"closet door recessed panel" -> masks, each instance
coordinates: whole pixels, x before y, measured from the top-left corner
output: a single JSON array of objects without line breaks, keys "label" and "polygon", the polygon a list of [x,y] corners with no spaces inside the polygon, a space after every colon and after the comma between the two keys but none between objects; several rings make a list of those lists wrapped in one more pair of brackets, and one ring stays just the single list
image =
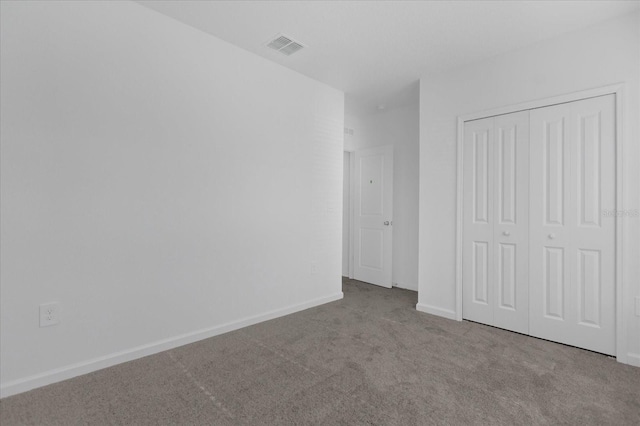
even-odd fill
[{"label": "closet door recessed panel", "polygon": [[564,160],[565,154],[565,144],[564,119],[545,121],[542,124],[543,128],[542,137],[542,165],[543,169],[542,178],[542,187],[543,195],[542,200],[544,204],[544,224],[548,226],[562,226],[564,222],[564,214],[565,192],[564,184],[565,178],[565,164]]}]

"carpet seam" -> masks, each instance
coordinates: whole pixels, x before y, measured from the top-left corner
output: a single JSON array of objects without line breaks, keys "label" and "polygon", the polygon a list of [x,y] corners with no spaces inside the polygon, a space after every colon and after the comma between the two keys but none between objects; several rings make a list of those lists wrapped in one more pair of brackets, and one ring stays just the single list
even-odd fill
[{"label": "carpet seam", "polygon": [[226,415],[232,419],[236,419],[232,412],[225,407],[208,389],[195,378],[184,364],[176,358],[174,354],[170,351],[168,351],[168,355],[171,359],[182,371],[185,375],[209,400],[214,403],[214,405]]}]

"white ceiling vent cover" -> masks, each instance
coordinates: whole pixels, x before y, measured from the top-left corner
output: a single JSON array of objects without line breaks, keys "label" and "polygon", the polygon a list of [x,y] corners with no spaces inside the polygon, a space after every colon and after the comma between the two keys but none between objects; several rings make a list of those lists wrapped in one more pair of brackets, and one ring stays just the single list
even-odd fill
[{"label": "white ceiling vent cover", "polygon": [[305,47],[305,46],[298,42],[297,42],[286,36],[279,34],[272,40],[265,45],[270,48],[279,52],[287,56],[289,56]]}]

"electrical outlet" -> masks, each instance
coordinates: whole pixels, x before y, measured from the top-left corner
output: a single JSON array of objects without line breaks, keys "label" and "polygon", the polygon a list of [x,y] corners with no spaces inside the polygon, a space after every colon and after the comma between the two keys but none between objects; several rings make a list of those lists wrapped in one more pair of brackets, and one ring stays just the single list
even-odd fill
[{"label": "electrical outlet", "polygon": [[316,275],[318,272],[318,266],[317,262],[313,261],[311,263],[311,273],[312,275]]},{"label": "electrical outlet", "polygon": [[55,325],[59,324],[59,303],[55,302],[51,302],[49,303],[41,304],[39,308],[40,318],[40,327],[46,327]]}]

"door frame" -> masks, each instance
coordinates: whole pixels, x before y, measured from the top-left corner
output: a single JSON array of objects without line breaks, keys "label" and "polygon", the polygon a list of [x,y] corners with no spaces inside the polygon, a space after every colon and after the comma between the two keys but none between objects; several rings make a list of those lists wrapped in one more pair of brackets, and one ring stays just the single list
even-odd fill
[{"label": "door frame", "polygon": [[348,239],[348,279],[354,279],[354,231],[353,227],[354,219],[354,191],[355,187],[354,183],[355,167],[355,149],[347,150],[342,151],[348,154],[349,158],[349,189],[348,206],[342,206],[348,209],[349,232]]},{"label": "door frame", "polygon": [[[456,221],[456,306],[455,319],[462,322],[462,266],[463,210],[463,176],[464,122],[469,121],[565,103],[611,94],[615,95],[615,115],[616,172],[615,176],[616,192],[616,211],[623,211],[626,204],[624,189],[624,154],[626,141],[624,137],[623,128],[624,111],[623,109],[624,83],[620,83],[574,92],[558,96],[535,100],[458,116],[457,121],[457,158],[456,162],[457,174]],[[625,258],[624,231],[624,221],[615,216],[615,281],[614,285],[616,293],[616,356],[618,362],[629,363],[626,340],[626,327],[623,316],[624,287],[623,262]]]}]

